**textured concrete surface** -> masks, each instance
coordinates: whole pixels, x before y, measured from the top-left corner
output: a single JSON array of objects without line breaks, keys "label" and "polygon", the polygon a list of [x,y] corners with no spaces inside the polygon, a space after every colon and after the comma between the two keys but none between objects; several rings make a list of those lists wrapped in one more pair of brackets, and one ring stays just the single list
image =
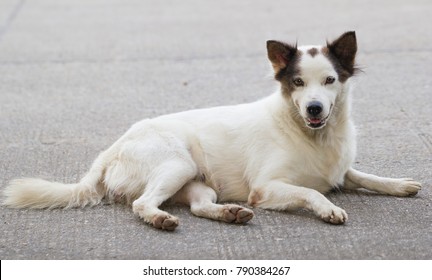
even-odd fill
[{"label": "textured concrete surface", "polygon": [[30,176],[74,183],[84,174],[97,154],[107,147],[137,120],[175,111],[256,100],[272,92],[277,84],[270,78],[265,46],[266,39],[277,39],[306,44],[321,44],[347,30],[356,30],[359,43],[358,61],[366,73],[357,78],[353,115],[359,131],[357,169],[391,177],[412,177],[424,183],[423,190],[414,198],[397,198],[362,192],[329,194],[330,200],[347,211],[350,219],[345,226],[333,226],[320,221],[307,212],[287,213],[259,210],[250,224],[243,226],[230,225],[194,217],[184,206],[167,206],[168,210],[181,219],[181,225],[174,233],[162,232],[143,224],[127,207],[120,205],[68,210],[12,210],[1,207],[0,240],[0,259],[432,259],[432,110],[431,101],[432,29],[430,25],[432,2],[428,0],[364,1],[266,1],[227,0],[209,1],[78,0],[70,1],[42,0],[0,0],[0,190],[12,178]]}]

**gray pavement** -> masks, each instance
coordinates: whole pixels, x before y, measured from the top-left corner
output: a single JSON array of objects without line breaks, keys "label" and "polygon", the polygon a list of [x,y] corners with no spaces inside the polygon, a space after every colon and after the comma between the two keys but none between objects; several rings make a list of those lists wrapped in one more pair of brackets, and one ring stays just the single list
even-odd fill
[{"label": "gray pavement", "polygon": [[431,104],[432,36],[431,20],[432,2],[428,0],[394,1],[310,1],[183,0],[179,1],[107,0],[0,0],[0,190],[12,177],[41,177],[58,181],[75,182],[87,171],[93,159],[138,120],[176,111],[256,100],[273,92],[277,84],[270,78],[270,68],[266,58],[265,41],[269,39],[297,41],[301,44],[321,44],[347,30],[356,30],[359,43],[358,61],[366,73],[357,77],[353,116],[358,128],[358,157],[355,166],[361,170],[385,176],[415,178],[424,184],[423,190],[413,198],[397,198],[362,192],[329,194],[329,199],[349,213],[347,225],[333,226],[322,222],[303,210],[292,214],[255,209],[256,216],[248,225],[240,226],[221,223],[195,217],[184,206],[166,206],[168,210],[181,219],[179,228],[173,233],[158,231],[142,223],[127,207],[119,205],[67,210],[12,210],[1,207],[0,240],[0,259],[432,259],[432,108]]}]

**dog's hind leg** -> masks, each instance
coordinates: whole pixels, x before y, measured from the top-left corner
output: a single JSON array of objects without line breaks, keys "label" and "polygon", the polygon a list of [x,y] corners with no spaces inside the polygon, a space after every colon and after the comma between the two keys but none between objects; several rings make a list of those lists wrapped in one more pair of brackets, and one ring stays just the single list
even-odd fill
[{"label": "dog's hind leg", "polygon": [[147,222],[154,226],[155,228],[167,230],[174,230],[178,225],[178,218],[158,208],[162,203],[170,198],[178,192],[185,184],[196,176],[196,167],[181,159],[172,159],[161,164],[154,170],[152,175],[145,187],[144,193],[132,203],[133,212],[137,214]]},{"label": "dog's hind leg", "polygon": [[217,199],[217,194],[213,189],[201,182],[196,181],[192,181],[182,188],[182,190],[177,193],[173,200],[175,202],[190,205],[192,213],[197,216],[215,220],[223,221],[229,223],[245,223],[252,219],[254,215],[252,210],[235,204],[228,204],[222,205],[216,203]]},{"label": "dog's hind leg", "polygon": [[355,170],[351,167],[346,174],[345,177],[344,187],[347,189],[356,189],[363,188],[380,193],[385,194],[396,196],[408,196],[417,194],[421,187],[420,183],[408,178],[399,179],[391,178],[380,177]]}]

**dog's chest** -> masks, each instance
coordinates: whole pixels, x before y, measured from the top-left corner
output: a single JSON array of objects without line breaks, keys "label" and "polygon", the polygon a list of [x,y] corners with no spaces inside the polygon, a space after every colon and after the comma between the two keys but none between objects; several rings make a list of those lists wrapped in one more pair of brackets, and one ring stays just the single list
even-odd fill
[{"label": "dog's chest", "polygon": [[321,192],[326,192],[335,186],[343,184],[345,174],[350,167],[354,159],[355,153],[355,144],[352,138],[346,137],[340,137],[328,142],[319,144],[307,142],[298,142],[287,148],[280,151],[276,161],[274,170],[280,174],[275,175],[282,177],[286,183],[315,189]]},{"label": "dog's chest", "polygon": [[343,178],[350,165],[351,160],[347,154],[341,153],[341,151],[335,150],[325,150],[316,155],[307,154],[305,160],[305,164],[309,168],[303,169],[301,177],[303,181],[301,185],[307,187],[316,189],[321,192],[326,192],[335,186],[343,184]]}]

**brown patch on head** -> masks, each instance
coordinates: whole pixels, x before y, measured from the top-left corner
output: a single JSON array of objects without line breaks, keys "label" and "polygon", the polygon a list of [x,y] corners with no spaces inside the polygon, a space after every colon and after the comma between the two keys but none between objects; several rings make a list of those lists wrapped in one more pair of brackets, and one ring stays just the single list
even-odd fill
[{"label": "brown patch on head", "polygon": [[313,57],[315,57],[319,52],[320,51],[316,48],[312,48],[308,50],[307,53]]},{"label": "brown patch on head", "polygon": [[257,206],[261,201],[263,198],[263,196],[260,191],[253,190],[249,195],[248,200],[248,204],[253,207]]},{"label": "brown patch on head", "polygon": [[275,72],[275,79],[281,82],[282,87],[282,91],[285,95],[289,95],[294,89],[294,85],[292,83],[293,77],[301,74],[298,65],[302,52],[297,49],[297,46],[293,46],[286,43],[281,42],[277,41],[267,41],[267,45],[268,57],[271,62]]},{"label": "brown patch on head", "polygon": [[343,83],[349,78],[358,72],[359,69],[355,66],[355,57],[357,50],[357,46],[355,32],[351,31],[343,34],[338,38],[332,42],[327,44],[327,46],[322,48],[322,52],[330,61],[333,65],[339,77],[339,81]]}]

